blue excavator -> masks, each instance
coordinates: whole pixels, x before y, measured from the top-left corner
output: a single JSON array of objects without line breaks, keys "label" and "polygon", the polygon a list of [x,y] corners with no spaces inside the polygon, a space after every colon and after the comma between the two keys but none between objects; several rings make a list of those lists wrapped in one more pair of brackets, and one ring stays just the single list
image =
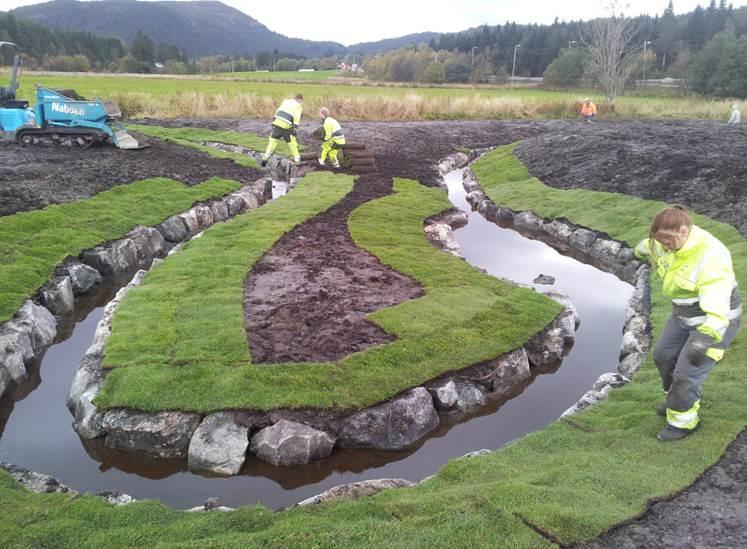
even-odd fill
[{"label": "blue excavator", "polygon": [[121,111],[114,101],[86,100],[70,90],[56,90],[36,85],[36,102],[34,108],[29,108],[28,101],[16,99],[16,92],[19,86],[17,79],[21,63],[17,45],[0,41],[0,48],[7,47],[15,48],[9,87],[0,87],[0,133],[14,135],[15,141],[27,145],[46,143],[86,147],[99,143],[110,143],[121,149],[141,149],[147,147],[142,138],[138,140],[130,134],[118,120],[121,116]]}]

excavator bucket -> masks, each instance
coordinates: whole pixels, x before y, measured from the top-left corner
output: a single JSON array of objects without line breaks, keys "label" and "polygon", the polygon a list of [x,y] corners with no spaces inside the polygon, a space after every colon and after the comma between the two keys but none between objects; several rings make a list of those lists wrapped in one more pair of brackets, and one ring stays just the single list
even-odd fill
[{"label": "excavator bucket", "polygon": [[150,146],[145,137],[136,133],[129,133],[123,130],[119,130],[114,133],[114,142],[117,147],[121,149],[128,150],[144,149]]}]

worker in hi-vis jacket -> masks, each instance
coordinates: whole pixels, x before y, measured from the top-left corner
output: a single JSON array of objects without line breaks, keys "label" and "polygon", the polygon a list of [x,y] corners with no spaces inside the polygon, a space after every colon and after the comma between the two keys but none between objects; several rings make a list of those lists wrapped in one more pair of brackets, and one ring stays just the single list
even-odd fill
[{"label": "worker in hi-vis jacket", "polygon": [[693,224],[686,210],[681,205],[662,209],[652,221],[649,238],[640,242],[635,249],[636,257],[649,260],[657,274],[663,279],[663,294],[673,302],[672,312],[654,349],[653,358],[662,379],[666,400],[658,405],[657,412],[667,418],[667,425],[656,437],[661,441],[671,441],[686,437],[699,427],[699,411],[703,382],[711,370],[722,358],[726,349],[737,334],[741,324],[742,302],[729,251],[718,239],[705,230]]},{"label": "worker in hi-vis jacket", "polygon": [[324,166],[328,155],[333,168],[339,168],[340,166],[338,159],[338,150],[342,148],[346,143],[343,131],[338,121],[330,116],[330,112],[328,108],[322,107],[319,112],[320,117],[322,121],[324,132],[323,142],[321,148],[321,152],[318,161],[321,166]]},{"label": "worker in hi-vis jacket", "polygon": [[295,162],[300,162],[300,156],[296,139],[296,133],[301,121],[303,96],[302,94],[298,94],[292,99],[285,99],[278,108],[273,119],[272,126],[272,131],[269,137],[268,145],[261,162],[262,167],[265,167],[270,157],[274,152],[281,138],[286,142]]}]

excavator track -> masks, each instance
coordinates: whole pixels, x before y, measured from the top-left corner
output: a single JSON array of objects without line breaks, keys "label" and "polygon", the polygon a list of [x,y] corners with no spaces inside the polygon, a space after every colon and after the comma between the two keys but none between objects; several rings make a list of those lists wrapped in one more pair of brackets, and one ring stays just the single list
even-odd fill
[{"label": "excavator track", "polygon": [[15,137],[16,142],[26,145],[48,144],[64,146],[87,148],[92,145],[106,141],[109,136],[104,132],[91,128],[77,128],[47,127],[45,128],[22,128],[17,131]]}]

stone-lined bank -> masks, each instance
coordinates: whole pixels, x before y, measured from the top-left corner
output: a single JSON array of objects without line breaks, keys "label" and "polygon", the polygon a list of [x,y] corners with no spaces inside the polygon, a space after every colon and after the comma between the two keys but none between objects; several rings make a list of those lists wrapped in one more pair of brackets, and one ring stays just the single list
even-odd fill
[{"label": "stone-lined bank", "polygon": [[[603,373],[588,391],[574,404],[563,413],[561,417],[566,417],[604,400],[612,388],[626,384],[643,364],[651,344],[650,311],[650,267],[635,259],[632,250],[623,243],[610,238],[607,234],[576,225],[564,219],[546,220],[529,211],[517,211],[497,205],[487,197],[477,181],[470,167],[463,171],[463,186],[468,193],[467,202],[486,219],[503,227],[510,227],[526,237],[542,241],[564,254],[608,272],[633,285],[635,289],[626,307],[619,363],[616,372]],[[444,173],[462,167],[491,149],[473,151],[469,154],[457,153],[450,155],[439,163],[439,169]]]},{"label": "stone-lined bank", "polygon": [[[124,237],[84,251],[76,258],[68,258],[57,268],[53,279],[43,286],[33,298],[26,300],[11,320],[0,324],[0,396],[27,379],[29,368],[40,359],[57,335],[58,323],[69,321],[73,316],[77,299],[101,284],[130,275],[137,269],[150,266],[153,259],[160,257],[179,243],[186,241],[213,224],[258,207],[267,201],[271,195],[271,178],[263,178],[220,199],[197,204],[185,212],[171,216],[155,227],[138,226]],[[286,164],[293,163],[284,159]]]}]

